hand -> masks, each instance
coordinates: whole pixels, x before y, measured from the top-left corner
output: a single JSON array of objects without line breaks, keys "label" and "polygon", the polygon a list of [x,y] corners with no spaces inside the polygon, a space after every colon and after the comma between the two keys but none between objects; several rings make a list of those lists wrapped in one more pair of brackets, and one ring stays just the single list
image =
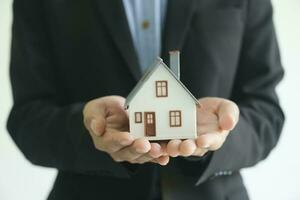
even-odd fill
[{"label": "hand", "polygon": [[155,162],[165,166],[169,160],[169,156],[165,156],[164,147],[163,149],[159,143],[151,143],[147,140],[142,138],[134,140],[129,133],[128,115],[127,114],[123,107],[125,100],[123,97],[115,96],[110,96],[106,97],[100,98],[91,101],[86,104],[83,110],[85,128],[87,128],[95,146],[98,150],[106,152],[117,162],[126,161],[133,163]]},{"label": "hand", "polygon": [[183,141],[179,140],[172,140],[168,142],[167,147],[167,151],[169,155],[173,157],[180,156],[202,156],[208,151],[214,151],[222,147],[222,146],[231,130],[235,127],[238,121],[239,117],[239,110],[237,105],[232,101],[220,98],[213,98],[209,97],[205,98],[199,99],[200,106],[197,110],[197,134],[198,136],[196,140],[188,139]]}]

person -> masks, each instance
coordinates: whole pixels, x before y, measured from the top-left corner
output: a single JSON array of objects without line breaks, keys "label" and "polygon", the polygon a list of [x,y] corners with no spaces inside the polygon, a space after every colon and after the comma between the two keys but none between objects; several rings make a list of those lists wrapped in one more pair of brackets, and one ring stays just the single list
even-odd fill
[{"label": "person", "polygon": [[[33,164],[58,169],[58,174],[48,199],[152,199],[207,199],[211,200],[230,199],[244,200],[249,198],[240,174],[241,169],[252,166],[267,157],[278,141],[284,121],[284,115],[280,107],[275,89],[283,74],[272,17],[272,8],[270,0],[204,0],[140,1],[136,0],[66,1],[15,0],[13,4],[13,19],[10,73],[14,102],[7,125],[10,134],[27,159]],[[127,114],[123,107],[125,99],[150,64],[159,54],[167,63],[169,50],[181,50],[181,80],[198,100],[201,106],[197,110],[197,139],[151,142],[142,138],[134,140],[130,134]]]}]

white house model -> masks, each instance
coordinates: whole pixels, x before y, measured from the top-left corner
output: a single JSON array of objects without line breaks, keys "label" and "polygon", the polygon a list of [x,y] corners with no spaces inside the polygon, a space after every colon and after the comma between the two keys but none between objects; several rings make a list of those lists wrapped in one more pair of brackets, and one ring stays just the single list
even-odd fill
[{"label": "white house model", "polygon": [[160,140],[181,139],[196,138],[197,135],[196,110],[199,103],[197,100],[183,84],[179,79],[180,69],[179,51],[172,51],[170,54],[170,68],[168,68],[161,58],[158,58],[152,67],[147,70],[142,78],[128,96],[125,103],[125,107],[128,111],[130,131],[134,138],[144,137],[150,140]]}]

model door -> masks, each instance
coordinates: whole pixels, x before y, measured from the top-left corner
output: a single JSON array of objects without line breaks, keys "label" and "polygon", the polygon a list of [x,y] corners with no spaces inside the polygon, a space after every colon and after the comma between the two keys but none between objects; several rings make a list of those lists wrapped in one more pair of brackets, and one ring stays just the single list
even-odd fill
[{"label": "model door", "polygon": [[145,131],[145,135],[148,136],[156,136],[156,127],[155,112],[145,112],[144,115],[145,123],[144,121]]}]

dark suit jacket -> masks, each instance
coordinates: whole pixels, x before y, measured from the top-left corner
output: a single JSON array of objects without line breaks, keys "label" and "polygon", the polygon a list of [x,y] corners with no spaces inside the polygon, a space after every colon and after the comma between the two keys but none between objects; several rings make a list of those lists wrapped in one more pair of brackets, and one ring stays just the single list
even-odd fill
[{"label": "dark suit jacket", "polygon": [[268,155],[277,142],[281,131],[284,119],[275,91],[275,87],[283,75],[272,19],[272,8],[269,0],[169,0],[162,47],[162,57],[168,64],[168,50],[178,49],[181,51],[182,81],[197,98],[213,96],[231,99],[237,103],[241,111],[239,123],[221,149],[211,154],[205,159],[192,159],[176,158],[166,167],[159,167],[153,164],[134,166],[130,164],[114,162],[108,154],[96,150],[82,123],[82,110],[85,103],[94,98],[110,95],[126,96],[136,84],[141,74],[121,0],[30,0],[26,1],[14,0],[14,13],[11,63],[10,71],[14,101],[8,122],[8,129],[13,139],[29,161],[36,165],[57,168],[59,172],[49,199],[148,199],[155,194],[160,194],[158,190],[161,186],[165,199],[177,199],[240,200],[249,199],[238,170],[254,165]]}]

